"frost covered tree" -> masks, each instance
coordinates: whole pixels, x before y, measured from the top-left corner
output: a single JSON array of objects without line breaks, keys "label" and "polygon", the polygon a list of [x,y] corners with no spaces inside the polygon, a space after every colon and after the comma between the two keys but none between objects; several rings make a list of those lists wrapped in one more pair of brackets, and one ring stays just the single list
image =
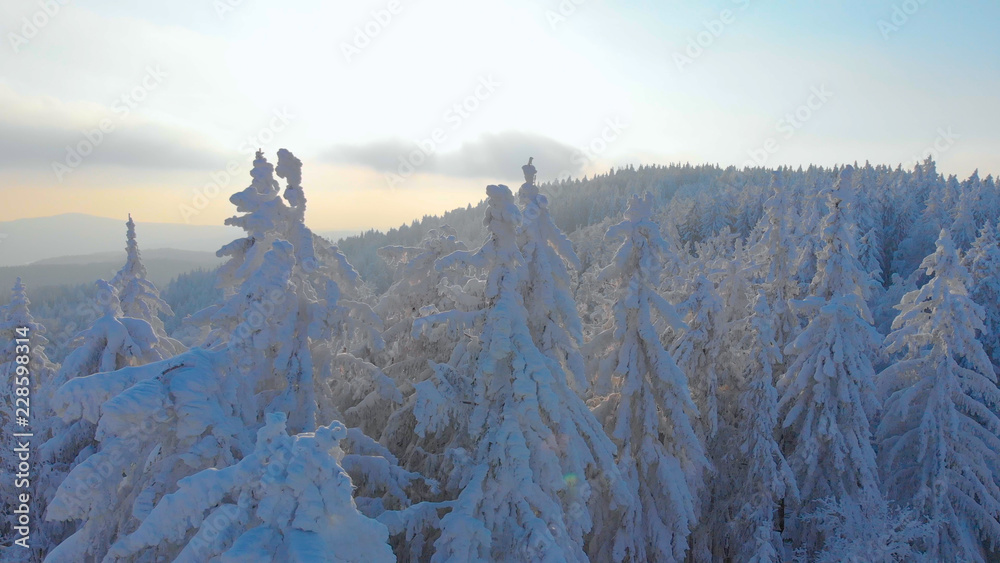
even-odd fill
[{"label": "frost covered tree", "polygon": [[117,289],[105,280],[97,280],[96,302],[103,314],[86,330],[77,335],[72,344],[76,347],[65,359],[53,378],[47,402],[50,427],[43,437],[44,442],[39,448],[39,456],[44,462],[38,480],[42,496],[46,501],[45,518],[53,522],[47,523],[49,536],[45,539],[53,545],[64,540],[67,534],[72,533],[75,526],[71,519],[55,517],[59,512],[58,490],[69,475],[95,452],[100,433],[95,420],[63,418],[59,407],[61,387],[68,383],[82,381],[91,382],[98,381],[88,376],[161,361],[165,352],[160,346],[160,340],[151,325],[145,320],[123,316]]},{"label": "frost covered tree", "polygon": [[[108,547],[137,530],[165,496],[176,493],[181,480],[205,469],[231,467],[254,453],[254,436],[269,412],[283,413],[294,431],[314,431],[331,412],[347,411],[335,401],[345,395],[343,388],[368,386],[398,402],[398,392],[390,380],[354,354],[380,341],[373,311],[343,298],[337,279],[356,280],[357,275],[336,248],[311,233],[302,223],[305,200],[301,192],[301,163],[285,150],[279,153],[279,174],[289,180],[285,195],[291,207],[278,200],[269,164],[259,154],[254,166],[254,185],[232,198],[247,213],[237,219],[250,235],[224,248],[222,254],[233,256],[221,280],[228,290],[224,301],[198,314],[215,324],[205,345],[169,359],[134,367],[113,366],[93,376],[68,380],[53,397],[53,410],[69,424],[89,424],[96,427],[86,456],[79,456],[48,509],[48,519],[74,523],[76,531],[51,552],[51,561],[73,561],[105,557]],[[369,517],[409,507],[404,489],[418,477],[397,467],[389,454],[357,429],[346,431],[352,450],[343,461],[344,469],[365,477],[356,481]],[[192,538],[186,535],[143,547],[141,558],[171,553]],[[344,383],[338,398],[336,371],[345,365],[357,375]],[[406,527],[406,517],[388,513]]]},{"label": "frost covered tree", "polygon": [[[0,423],[3,433],[0,442],[5,453],[0,459],[3,480],[0,484],[0,507],[3,517],[0,527],[0,536],[5,547],[0,547],[0,559],[15,561],[15,557],[30,555],[38,556],[45,545],[38,536],[38,524],[34,524],[29,545],[33,548],[28,550],[21,546],[12,544],[15,538],[16,515],[13,510],[19,505],[19,494],[28,493],[31,499],[29,505],[34,512],[43,507],[46,500],[33,470],[29,487],[20,486],[16,477],[20,442],[26,441],[13,434],[35,434],[43,440],[49,430],[49,413],[47,407],[56,366],[51,363],[44,352],[47,342],[45,328],[32,316],[25,284],[17,277],[11,292],[11,299],[7,306],[0,308],[0,338],[4,339],[0,353],[0,380],[3,386],[0,409]],[[28,441],[32,448],[39,441],[32,439]],[[45,472],[45,466],[32,463],[37,468]]]},{"label": "frost covered tree", "polygon": [[967,251],[977,237],[977,222],[976,215],[980,203],[978,190],[970,186],[961,191],[958,200],[953,212],[954,220],[949,229],[956,247],[962,251]]},{"label": "frost covered tree", "polygon": [[[438,260],[453,252],[467,250],[466,245],[459,240],[455,229],[447,225],[443,225],[436,229],[431,229],[417,247],[387,246],[379,249],[377,254],[395,269],[394,282],[380,298],[375,310],[383,320],[386,327],[382,335],[387,345],[386,354],[390,363],[408,359],[416,349],[410,346],[412,329],[414,319],[446,310],[475,307],[479,302],[464,291],[468,276],[436,269],[435,265]],[[416,367],[421,370],[427,365]],[[413,379],[404,376],[399,379]]]},{"label": "frost covered tree", "polygon": [[[382,421],[392,409],[388,405],[401,400],[393,383],[367,359],[371,352],[382,349],[381,321],[370,307],[356,299],[359,276],[337,247],[314,234],[304,223],[306,201],[301,184],[301,162],[288,151],[281,148],[276,169],[258,152],[253,164],[251,185],[229,198],[243,214],[229,218],[225,223],[243,228],[248,235],[224,246],[217,254],[231,257],[219,270],[219,285],[225,289],[224,301],[193,315],[192,322],[208,324],[213,328],[204,344],[214,350],[225,346],[237,351],[233,358],[246,376],[255,380],[261,409],[276,408],[289,415],[288,427],[296,433],[313,429],[319,417],[324,420],[339,419],[356,425],[363,421],[368,407],[379,408]],[[273,174],[288,181],[283,197]]]},{"label": "frost covered tree", "polygon": [[437,261],[454,252],[467,250],[465,244],[458,240],[456,230],[446,225],[436,229],[431,229],[417,247],[392,246],[379,248],[378,254],[396,269],[396,280],[379,301],[375,308],[387,327],[381,335],[387,344],[376,362],[384,367],[384,372],[395,381],[406,402],[389,416],[379,439],[401,458],[406,466],[428,474],[439,474],[438,457],[427,452],[435,449],[416,437],[414,431],[417,424],[413,411],[415,406],[414,393],[415,386],[433,376],[435,364],[448,362],[453,354],[461,354],[468,339],[462,324],[444,323],[414,331],[421,318],[447,311],[472,311],[480,306],[483,297],[477,293],[482,281],[456,269],[440,270],[435,267]]},{"label": "frost covered tree", "polygon": [[234,298],[227,301],[216,314],[216,318],[228,316],[245,318],[230,338],[228,345],[237,367],[253,389],[255,406],[246,405],[260,412],[286,412],[289,417],[288,426],[295,432],[312,431],[317,423],[317,385],[314,379],[313,357],[309,348],[308,317],[299,313],[307,306],[303,301],[296,282],[292,279],[295,262],[293,245],[283,240],[272,242],[272,249],[264,255],[261,267],[246,279]]},{"label": "frost covered tree", "polygon": [[793,279],[797,282],[798,286],[796,293],[803,295],[807,293],[810,284],[817,272],[817,255],[821,241],[820,229],[824,215],[823,207],[822,191],[812,194],[801,194],[804,199],[801,212],[797,222],[793,223],[792,234],[795,250],[795,261],[793,267]]},{"label": "frost covered tree", "polygon": [[[805,511],[811,510],[816,501],[831,496],[842,500],[863,503],[879,494],[879,483],[874,451],[872,446],[870,421],[877,411],[872,358],[879,349],[879,336],[873,327],[865,296],[871,278],[859,265],[855,251],[854,226],[850,218],[851,206],[850,177],[852,170],[849,166],[842,173],[835,188],[827,192],[829,211],[821,226],[821,245],[817,253],[817,271],[810,289],[811,295],[797,303],[799,310],[811,315],[808,325],[785,349],[797,356],[779,382],[782,425],[790,442],[787,457],[796,477]],[[814,535],[815,528],[805,521],[798,540],[809,549],[817,547],[822,540]]]},{"label": "frost covered tree", "polygon": [[688,550],[688,537],[697,521],[697,501],[708,462],[694,427],[699,412],[691,398],[687,378],[664,347],[654,322],[655,313],[679,329],[684,326],[673,306],[656,292],[667,245],[660,235],[659,228],[650,218],[651,197],[632,197],[623,221],[608,230],[607,240],[624,239],[613,260],[601,273],[603,280],[616,280],[621,294],[614,308],[613,325],[594,338],[592,355],[602,358],[597,369],[597,388],[599,393],[610,393],[595,406],[595,413],[618,448],[617,462],[621,473],[638,494],[638,504],[628,510],[600,541],[604,556],[613,560],[645,561],[650,560],[680,561]]},{"label": "frost covered tree", "polygon": [[374,308],[386,327],[381,336],[387,345],[380,357],[386,372],[402,387],[408,387],[427,378],[431,372],[428,362],[446,362],[460,337],[458,332],[444,325],[414,336],[413,324],[419,318],[449,310],[473,310],[481,301],[472,288],[479,285],[479,281],[458,271],[440,271],[435,266],[438,260],[454,252],[467,250],[466,244],[459,241],[455,229],[446,224],[436,229],[431,229],[417,247],[389,246],[380,248],[377,253],[395,269],[395,280]]},{"label": "frost covered tree", "polygon": [[879,374],[880,389],[888,396],[878,431],[880,462],[888,495],[902,503],[908,503],[935,526],[926,548],[932,559],[943,561],[991,561],[1000,545],[1000,489],[994,475],[1000,464],[1000,421],[996,414],[1000,399],[993,368],[975,333],[982,330],[983,310],[970,299],[966,290],[971,280],[947,231],[942,230],[934,252],[921,264],[931,278],[926,285],[905,295],[887,341],[889,353],[902,353],[902,357]]},{"label": "frost covered tree", "polygon": [[159,554],[170,554],[177,562],[226,561],[266,562],[272,561],[368,563],[396,561],[388,541],[388,530],[381,524],[360,514],[352,497],[353,483],[341,464],[344,454],[338,443],[347,437],[347,429],[338,422],[319,427],[313,432],[290,436],[286,432],[284,413],[277,412],[267,415],[267,424],[259,430],[253,452],[233,465],[220,469],[207,469],[179,481],[177,491],[163,497],[136,530],[117,540],[106,555],[109,560],[120,560],[136,556],[147,548],[156,547]]},{"label": "frost covered tree", "polygon": [[580,272],[581,264],[569,240],[555,224],[549,213],[548,200],[534,183],[534,166],[529,164],[524,167],[526,180],[517,193],[523,212],[519,244],[528,272],[525,286],[523,290],[525,308],[536,314],[529,315],[530,331],[536,341],[536,346],[550,360],[559,364],[569,377],[572,385],[583,396],[589,388],[583,356],[580,350],[583,343],[583,329],[571,288],[572,280],[566,264]]},{"label": "frost covered tree", "polygon": [[70,380],[59,389],[53,399],[53,409],[68,425],[95,427],[86,450],[74,461],[45,513],[48,520],[71,523],[76,530],[49,553],[48,560],[54,563],[103,558],[109,546],[121,535],[133,531],[163,494],[175,490],[177,480],[204,468],[228,466],[252,441],[253,421],[241,407],[249,400],[236,378],[225,378],[229,360],[225,353],[196,348],[175,358]]},{"label": "frost covered tree", "polygon": [[686,375],[692,396],[699,413],[697,428],[703,441],[714,437],[719,427],[719,407],[720,361],[724,355],[725,336],[724,317],[724,304],[716,292],[715,284],[702,274],[694,282],[694,292],[682,306],[690,312],[684,318],[685,326],[671,345],[670,352],[680,370]]},{"label": "frost covered tree", "polygon": [[880,333],[884,335],[890,333],[892,323],[898,314],[896,307],[899,303],[904,295],[916,288],[916,282],[911,278],[907,279],[903,279],[899,274],[893,273],[889,287],[885,290],[877,300],[873,312],[873,317],[875,325]]},{"label": "frost covered tree", "polygon": [[776,378],[775,367],[782,364],[782,354],[775,341],[777,332],[765,292],[761,291],[756,298],[752,315],[746,320],[747,328],[744,345],[749,351],[749,360],[744,366],[739,383],[738,412],[724,456],[717,461],[721,484],[715,517],[724,524],[718,527],[716,541],[733,560],[760,563],[782,561],[783,545],[780,530],[784,529],[782,514],[798,502],[798,490],[794,476],[781,450],[776,433],[778,422],[778,395],[775,385]]},{"label": "frost covered tree", "polygon": [[716,283],[717,288],[716,292],[723,301],[723,313],[721,321],[726,330],[720,333],[725,339],[729,338],[730,328],[736,328],[751,315],[755,292],[754,286],[755,274],[759,267],[755,262],[749,248],[745,246],[742,239],[738,238],[734,242],[732,256],[724,260],[715,268],[716,272],[709,272]]},{"label": "frost covered tree", "polygon": [[983,319],[984,327],[980,334],[980,340],[995,366],[1000,370],[1000,308],[995,305],[1000,302],[1000,246],[998,246],[998,234],[1000,234],[1000,225],[995,226],[986,222],[965,258],[966,265],[971,275],[970,295],[975,302],[984,308],[985,315]]},{"label": "frost covered tree", "polygon": [[[744,425],[739,407],[739,396],[745,375],[742,371],[749,359],[747,348],[742,341],[748,337],[747,317],[751,314],[750,299],[751,275],[756,265],[747,265],[748,257],[741,240],[737,239],[731,242],[732,253],[706,262],[706,274],[696,274],[693,294],[678,307],[688,312],[684,319],[688,329],[680,331],[670,348],[679,366],[691,382],[692,396],[702,417],[696,428],[704,441],[707,455],[713,468],[709,472],[699,502],[703,516],[692,537],[693,559],[699,560],[723,556],[731,551],[727,546],[731,515],[728,495],[735,482],[731,473],[739,429]],[[717,279],[717,288],[707,276]]]},{"label": "frost covered tree", "polygon": [[156,286],[146,278],[146,269],[142,262],[136,238],[135,224],[129,214],[126,237],[126,263],[110,282],[117,289],[123,316],[143,320],[151,325],[159,341],[159,346],[165,355],[174,355],[183,351],[184,347],[178,340],[168,337],[160,313],[171,316],[174,314],[169,305],[162,299]]},{"label": "frost covered tree", "polygon": [[804,517],[823,534],[826,540],[823,550],[810,560],[819,563],[885,563],[935,561],[942,560],[928,556],[919,546],[934,532],[934,525],[922,520],[912,509],[895,506],[881,498],[875,498],[864,507],[848,500],[832,499],[822,499],[817,508]]},{"label": "frost covered tree", "polygon": [[800,321],[789,305],[789,301],[799,296],[799,288],[794,278],[796,257],[796,248],[787,216],[790,208],[790,203],[782,177],[776,175],[773,181],[773,193],[764,205],[765,215],[761,220],[763,229],[761,239],[751,246],[749,253],[753,261],[761,268],[760,281],[765,290],[776,325],[776,343],[781,350],[800,330]]},{"label": "frost covered tree", "polygon": [[437,263],[442,268],[459,263],[485,269],[488,273],[482,309],[472,312],[445,312],[420,319],[413,330],[458,318],[476,331],[476,342],[450,364],[436,364],[434,377],[417,385],[416,407],[417,435],[437,435],[456,462],[448,491],[458,495],[450,502],[451,510],[441,521],[441,536],[435,541],[433,561],[542,560],[585,561],[584,542],[586,534],[596,532],[587,506],[593,490],[611,491],[601,502],[629,506],[630,495],[613,462],[613,447],[590,412],[570,386],[567,375],[538,350],[531,332],[529,316],[545,313],[526,310],[521,285],[530,282],[526,260],[516,243],[521,214],[508,187],[493,184],[487,188],[488,203],[484,221],[490,236],[477,252],[455,252]]},{"label": "frost covered tree", "polygon": [[904,228],[905,235],[899,243],[893,257],[891,270],[905,278],[919,272],[919,265],[924,257],[933,251],[934,241],[940,230],[951,226],[952,220],[950,215],[955,195],[936,169],[936,163],[929,157],[915,167],[910,187],[911,196],[917,200],[912,216],[907,217],[910,222]]},{"label": "frost covered tree", "polygon": [[879,259],[880,253],[877,231],[873,227],[861,237],[859,243],[859,262],[864,270],[870,274],[873,280],[879,284],[883,283],[883,273]]},{"label": "frost covered tree", "polygon": [[89,328],[79,333],[72,341],[74,349],[64,360],[54,380],[54,385],[58,386],[73,378],[87,376],[95,373],[112,371],[126,367],[161,360],[166,354],[152,326],[145,320],[125,316],[122,311],[118,290],[105,280],[98,280],[95,284],[96,290],[96,306],[103,314]]},{"label": "frost covered tree", "polygon": [[[45,351],[48,342],[46,328],[32,315],[26,286],[18,276],[13,286],[9,303],[0,309],[0,334],[4,339],[3,347],[0,351],[0,374],[5,385],[4,408],[9,410],[15,402],[13,390],[6,387],[24,386],[31,389],[31,396],[39,403],[34,412],[42,416],[48,399],[47,393],[51,392],[51,381],[57,368],[48,358]],[[15,385],[15,380],[26,376],[29,381],[29,385]],[[7,423],[12,422],[8,416],[14,412],[4,410],[4,427],[8,429]],[[17,362],[17,356],[25,356],[30,361],[26,364]],[[18,365],[26,366],[19,370]],[[28,371],[27,375],[18,372]]]}]

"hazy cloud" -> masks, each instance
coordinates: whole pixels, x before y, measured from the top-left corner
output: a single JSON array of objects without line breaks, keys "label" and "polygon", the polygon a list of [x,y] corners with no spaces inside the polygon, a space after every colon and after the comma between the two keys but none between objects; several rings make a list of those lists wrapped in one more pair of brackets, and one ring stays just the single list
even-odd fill
[{"label": "hazy cloud", "polygon": [[[416,168],[421,172],[463,177],[495,177],[500,181],[510,178],[520,178],[520,168],[530,157],[534,157],[539,170],[539,178],[545,180],[567,173],[577,175],[582,171],[583,158],[573,156],[579,154],[579,150],[548,137],[516,131],[508,131],[495,134],[486,134],[475,140],[464,143],[456,150],[445,152],[435,152],[426,157],[425,163]],[[324,154],[322,158],[333,163],[365,166],[381,172],[398,172],[401,163],[410,153],[421,150],[415,142],[390,139],[359,145],[338,145]]]},{"label": "hazy cloud", "polygon": [[90,126],[78,128],[61,127],[43,124],[35,125],[13,122],[0,115],[0,166],[26,168],[48,167],[53,161],[64,162],[68,148],[82,143],[95,145],[92,152],[85,157],[83,165],[109,165],[136,168],[162,169],[167,168],[194,169],[215,169],[226,162],[226,156],[216,150],[198,142],[196,133],[155,124],[131,124],[119,123],[113,118],[108,118],[116,127],[106,134],[99,131],[99,120]]}]

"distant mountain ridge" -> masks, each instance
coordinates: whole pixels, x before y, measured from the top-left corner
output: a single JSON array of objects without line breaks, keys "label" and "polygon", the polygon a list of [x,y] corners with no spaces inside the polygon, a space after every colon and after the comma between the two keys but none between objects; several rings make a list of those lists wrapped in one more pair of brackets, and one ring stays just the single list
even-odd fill
[{"label": "distant mountain ridge", "polygon": [[[79,213],[71,213],[47,217],[20,219],[0,223],[0,267],[51,264],[87,264],[124,259],[126,217],[116,219]],[[225,244],[246,235],[241,229],[223,225],[195,225],[176,223],[143,222],[141,217],[135,216],[138,243],[145,257],[148,252],[173,252],[169,258],[166,254],[148,255],[155,258],[200,261],[195,255],[185,256],[184,252],[201,252],[214,253]],[[334,240],[358,234],[360,230],[329,230],[316,233]]]},{"label": "distant mountain ridge", "polygon": [[[148,250],[140,250],[144,263],[150,260],[157,261],[171,260],[176,261],[186,261],[202,263],[206,265],[221,265],[222,260],[216,257],[213,252],[188,250],[180,250],[172,248],[157,248]],[[81,255],[64,256],[44,259],[33,262],[24,266],[61,265],[88,264],[111,262],[124,262],[125,255],[123,251],[115,251]]]},{"label": "distant mountain ridge", "polygon": [[[20,277],[28,285],[29,293],[35,288],[63,285],[91,284],[98,279],[110,280],[125,263],[125,250],[116,252],[49,258],[25,265],[0,267],[0,291],[6,292],[13,285],[16,278]],[[225,262],[210,252],[191,251],[171,249],[154,249],[142,252],[143,263],[147,270],[147,278],[159,287],[165,287],[167,283],[181,274],[200,269],[205,270],[213,270]]]},{"label": "distant mountain ridge", "polygon": [[[0,266],[18,266],[71,256],[90,256],[116,252],[124,259],[125,236],[127,216],[119,220],[77,213],[71,213],[48,217],[21,219],[0,223]],[[222,245],[243,236],[243,231],[234,227],[220,225],[214,226],[145,222],[139,217],[134,217],[140,249],[167,248],[180,251],[216,252]]]}]

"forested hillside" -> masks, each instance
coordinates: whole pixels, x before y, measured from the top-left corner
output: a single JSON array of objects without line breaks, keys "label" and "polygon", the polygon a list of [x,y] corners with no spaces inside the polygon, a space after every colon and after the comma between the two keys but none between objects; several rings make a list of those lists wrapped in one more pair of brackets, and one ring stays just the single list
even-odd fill
[{"label": "forested hillside", "polygon": [[[371,231],[333,244],[308,228],[302,162],[282,148],[274,165],[258,150],[248,186],[230,197],[237,213],[225,222],[246,233],[220,248],[221,269],[182,276],[160,293],[141,261],[142,224],[126,224],[126,266],[108,279],[45,303],[87,302],[88,315],[71,316],[32,306],[29,290],[18,280],[2,315],[2,330],[31,329],[34,419],[43,469],[30,491],[46,514],[32,558],[37,561],[312,561],[333,552],[344,561],[996,561],[1000,556],[1000,247],[1000,191],[993,178],[941,176],[930,159],[910,169],[853,165],[772,170],[680,165],[628,167],[589,179],[537,185],[530,160],[521,186],[488,185],[483,202],[382,233]],[[14,377],[14,346],[0,350],[0,377]],[[69,339],[62,321],[83,323]],[[13,413],[4,411],[2,423],[13,430]],[[15,529],[0,528],[7,546]]]}]

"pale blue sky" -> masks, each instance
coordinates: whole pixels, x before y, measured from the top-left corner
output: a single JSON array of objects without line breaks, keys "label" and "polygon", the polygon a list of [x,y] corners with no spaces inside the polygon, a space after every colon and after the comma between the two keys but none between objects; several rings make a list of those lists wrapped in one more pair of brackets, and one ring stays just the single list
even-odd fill
[{"label": "pale blue sky", "polygon": [[[200,0],[148,3],[106,0],[70,1],[51,16],[41,17],[35,0],[11,0],[0,6],[4,44],[0,50],[0,188],[12,195],[47,193],[15,208],[5,206],[0,220],[75,211],[118,217],[130,210],[149,221],[216,223],[232,212],[226,196],[246,185],[250,143],[261,146],[270,154],[285,146],[305,160],[311,224],[319,228],[383,228],[480,199],[485,182],[517,181],[519,161],[535,155],[541,180],[567,173],[578,175],[625,163],[705,162],[739,166],[755,161],[769,166],[862,161],[908,165],[933,148],[941,171],[966,176],[978,167],[983,175],[1000,172],[1000,46],[994,26],[1000,21],[1000,4],[985,1],[895,0],[816,2],[725,0],[707,2],[527,0],[494,3],[447,0],[398,0],[398,10],[367,44],[356,44],[356,28],[375,29],[372,12],[388,10],[388,0],[366,1],[338,7],[322,1]],[[66,153],[104,120],[113,127],[78,164]],[[398,163],[420,144],[436,138],[433,149],[411,173]],[[125,114],[121,97],[143,86],[151,85]],[[896,29],[880,28],[879,20],[893,24],[894,9],[911,11]],[[22,18],[48,20],[31,35]],[[452,105],[464,102],[475,109],[457,114]],[[214,182],[220,195],[198,198]],[[701,38],[701,52],[686,50]],[[223,178],[230,164],[237,176]]]}]

